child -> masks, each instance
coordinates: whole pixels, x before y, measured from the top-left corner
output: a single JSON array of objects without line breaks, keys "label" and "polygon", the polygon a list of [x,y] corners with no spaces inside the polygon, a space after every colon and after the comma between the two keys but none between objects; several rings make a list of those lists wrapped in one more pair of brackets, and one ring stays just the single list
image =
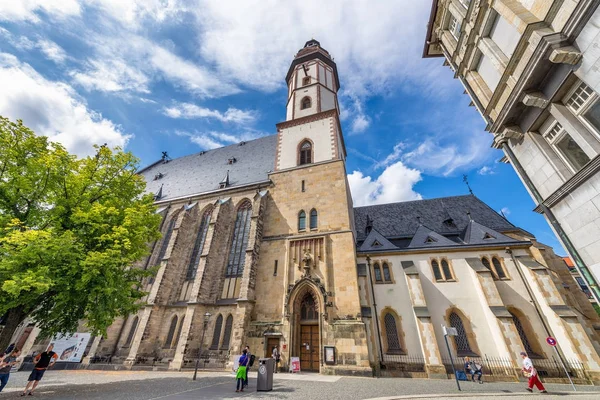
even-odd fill
[{"label": "child", "polygon": [[14,347],[11,352],[0,361],[0,393],[6,385],[9,379],[11,369],[17,363],[17,358],[20,354],[20,350]]},{"label": "child", "polygon": [[246,370],[248,362],[247,350],[244,348],[242,355],[239,360],[239,365],[236,376],[236,392],[243,392],[244,383],[246,376]]}]

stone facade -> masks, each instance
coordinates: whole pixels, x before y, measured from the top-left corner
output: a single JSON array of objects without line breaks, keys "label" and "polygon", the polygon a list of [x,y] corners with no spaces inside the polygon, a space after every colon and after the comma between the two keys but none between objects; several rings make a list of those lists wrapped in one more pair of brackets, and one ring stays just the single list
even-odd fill
[{"label": "stone facade", "polygon": [[434,0],[423,57],[443,57],[463,85],[487,123],[486,129],[494,135],[493,146],[503,150],[537,205],[536,210],[544,215],[570,255],[581,275],[587,282],[597,303],[600,299],[600,235],[600,121],[597,117],[600,82],[597,64],[600,57],[600,10],[596,1],[526,0]]}]

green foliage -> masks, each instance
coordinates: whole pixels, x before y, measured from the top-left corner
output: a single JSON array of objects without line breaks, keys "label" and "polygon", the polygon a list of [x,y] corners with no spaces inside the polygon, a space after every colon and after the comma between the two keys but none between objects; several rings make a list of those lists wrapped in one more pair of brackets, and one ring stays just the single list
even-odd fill
[{"label": "green foliage", "polygon": [[145,182],[136,172],[139,162],[131,153],[98,145],[95,156],[80,159],[71,155],[61,146],[35,134],[20,122],[14,123],[0,116],[0,315],[8,310],[18,308],[30,314],[47,335],[74,332],[82,319],[95,334],[103,334],[116,317],[129,314],[141,306],[140,299],[146,294],[138,289],[140,280],[151,272],[131,267],[148,253],[148,243],[158,238],[160,218],[155,212],[152,195],[144,195]]}]

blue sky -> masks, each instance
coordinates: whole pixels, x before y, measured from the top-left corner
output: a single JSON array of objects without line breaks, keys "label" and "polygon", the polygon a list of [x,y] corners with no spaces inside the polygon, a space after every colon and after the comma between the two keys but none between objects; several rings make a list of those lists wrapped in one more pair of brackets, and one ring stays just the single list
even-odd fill
[{"label": "blue sky", "polygon": [[399,0],[394,2],[291,0],[286,1],[122,0],[29,0],[24,2],[0,1],[0,115],[15,119],[19,118],[38,133],[63,143],[72,151],[81,155],[90,154],[94,143],[124,146],[139,157],[143,166],[156,160],[164,150],[174,157],[275,133],[275,124],[285,119],[285,74],[296,51],[313,36],[335,57],[342,87],[339,97],[348,153],[347,168],[355,205],[360,205],[464,194],[469,193],[461,177],[467,173],[473,192],[497,211],[503,210],[510,221],[535,234],[539,240],[564,253],[542,216],[532,212],[533,202],[509,164],[497,163],[503,153],[490,148],[492,136],[484,131],[484,123],[450,70],[442,65],[442,59],[421,59],[430,1]]}]

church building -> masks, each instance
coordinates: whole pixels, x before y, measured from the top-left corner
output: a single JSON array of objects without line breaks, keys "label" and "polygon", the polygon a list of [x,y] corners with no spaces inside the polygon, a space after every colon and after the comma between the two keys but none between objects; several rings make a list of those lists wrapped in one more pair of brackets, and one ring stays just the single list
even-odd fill
[{"label": "church building", "polygon": [[600,380],[599,318],[571,276],[563,260],[527,232],[515,226],[472,195],[353,208],[345,164],[346,154],[337,95],[340,85],[335,62],[317,40],[309,40],[295,56],[287,74],[286,120],[276,125],[277,134],[175,159],[164,158],[138,172],[147,180],[147,190],[155,195],[157,210],[163,217],[161,239],[150,245],[151,255],[136,266],[141,269],[159,265],[158,274],[142,283],[148,294],[139,313],[115,321],[104,338],[95,337],[88,350],[86,362],[110,359],[112,368],[162,367],[177,370],[193,367],[200,355],[203,367],[226,368],[247,344],[257,357],[270,356],[272,348],[278,345],[282,358],[281,368],[287,369],[292,357],[299,357],[301,371],[364,376],[410,370],[421,377],[448,378],[449,364],[441,325],[456,328],[457,335],[451,338],[452,356],[493,357],[505,359],[509,379],[516,379],[519,352],[524,351],[550,361],[554,353],[545,343],[546,336],[556,336],[564,359],[579,359],[588,374]]}]

